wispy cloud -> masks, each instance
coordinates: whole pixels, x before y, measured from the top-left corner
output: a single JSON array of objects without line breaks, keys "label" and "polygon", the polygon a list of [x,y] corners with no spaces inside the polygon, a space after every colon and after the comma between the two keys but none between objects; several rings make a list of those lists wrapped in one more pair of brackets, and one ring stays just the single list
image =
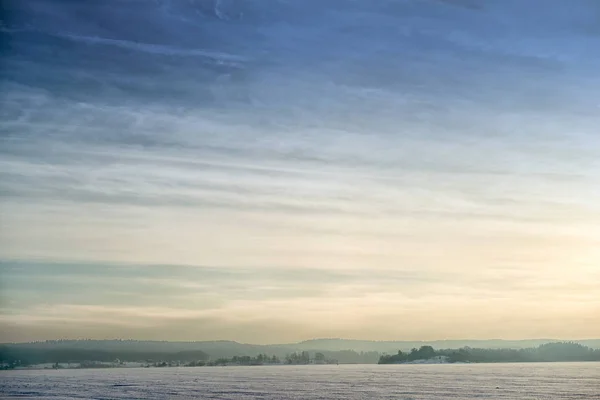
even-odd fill
[{"label": "wispy cloud", "polygon": [[[305,326],[300,332],[329,333],[343,331],[357,335],[374,330],[363,325],[372,323],[382,329],[375,337],[388,338],[435,326],[451,314],[454,324],[468,326],[471,335],[486,334],[488,330],[471,326],[472,319],[503,315],[509,310],[517,322],[505,321],[504,333],[522,324],[527,315],[535,315],[542,320],[549,317],[571,319],[584,318],[577,323],[582,334],[589,335],[581,324],[593,321],[596,310],[596,285],[590,283],[600,278],[597,273],[589,272],[586,276],[570,277],[548,273],[544,280],[531,271],[519,269],[500,269],[475,274],[471,271],[439,271],[433,273],[417,268],[397,268],[393,270],[338,270],[307,268],[233,268],[98,264],[63,264],[3,262],[1,271],[3,278],[3,306],[0,313],[0,320],[9,330],[24,329],[31,338],[48,329],[56,333],[82,332],[93,326],[101,331],[136,332],[148,338],[159,338],[171,334],[174,326],[182,330],[175,337],[182,339],[212,338],[196,331],[199,326],[210,331],[226,326],[236,331],[244,326],[259,326],[267,320],[281,338],[289,340],[301,339],[294,327],[301,321]],[[240,340],[263,341],[256,333],[238,334]],[[390,317],[402,322],[394,327],[383,322]],[[554,331],[555,335],[565,335],[568,329]],[[407,323],[418,325],[414,330],[405,328]]]},{"label": "wispy cloud", "polygon": [[[362,320],[402,335],[383,321],[396,314],[416,319],[416,310],[433,313],[440,321],[460,308],[479,316],[488,308],[491,328],[499,328],[502,312],[522,303],[520,333],[534,332],[525,323],[527,315],[550,318],[542,302],[590,321],[588,330],[598,326],[591,286],[600,257],[600,190],[600,142],[596,136],[600,120],[600,55],[589,50],[600,46],[600,35],[593,29],[599,6],[592,0],[572,2],[432,1],[331,2],[223,2],[217,9],[213,3],[164,2],[138,10],[136,1],[85,5],[14,1],[0,28],[6,48],[0,83],[0,257],[6,260],[1,275],[6,287],[6,322],[35,323],[40,333],[61,331],[40,321],[71,321],[88,312],[90,321],[127,320],[118,310],[139,310],[143,324],[160,324],[161,311],[184,321],[204,318],[216,330],[242,323],[220,320],[219,314],[249,318],[258,328],[260,316],[303,334],[314,335],[342,330],[368,334],[343,318],[358,309]],[[331,331],[311,322],[301,329],[291,316],[331,319]],[[141,269],[130,265],[164,265]]]}]

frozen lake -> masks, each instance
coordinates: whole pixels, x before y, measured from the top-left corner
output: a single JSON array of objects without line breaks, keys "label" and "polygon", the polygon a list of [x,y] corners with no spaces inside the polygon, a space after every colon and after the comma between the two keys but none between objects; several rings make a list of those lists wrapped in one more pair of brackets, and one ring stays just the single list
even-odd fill
[{"label": "frozen lake", "polygon": [[531,363],[525,364],[402,365],[279,366],[265,367],[216,367],[133,369],[5,371],[0,373],[0,393],[2,398],[37,399],[41,398],[64,399],[339,399],[484,399],[600,399],[600,363]]}]

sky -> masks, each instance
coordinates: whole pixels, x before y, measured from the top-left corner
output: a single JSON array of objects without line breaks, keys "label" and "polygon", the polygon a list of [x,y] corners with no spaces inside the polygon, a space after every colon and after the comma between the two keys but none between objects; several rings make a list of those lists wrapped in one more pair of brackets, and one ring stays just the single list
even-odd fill
[{"label": "sky", "polygon": [[392,340],[561,338],[570,340],[600,337],[600,4],[595,0],[319,0],[215,0],[165,1],[117,0],[98,2],[8,0],[0,19],[0,302],[0,342],[70,338],[122,338],[172,340],[234,340],[251,343],[283,343],[322,337]]}]

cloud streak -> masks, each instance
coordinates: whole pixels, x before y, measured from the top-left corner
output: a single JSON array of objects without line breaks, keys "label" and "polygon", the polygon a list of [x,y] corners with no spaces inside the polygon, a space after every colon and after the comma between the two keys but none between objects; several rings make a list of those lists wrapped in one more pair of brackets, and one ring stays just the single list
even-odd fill
[{"label": "cloud streak", "polygon": [[[36,324],[32,337],[61,336],[56,324],[86,313],[105,322],[120,309],[139,313],[144,326],[163,326],[156,334],[173,335],[160,321],[162,314],[179,315],[182,328],[205,318],[213,334],[248,323],[259,333],[261,318],[282,326],[273,337],[358,334],[406,338],[418,333],[432,338],[455,324],[446,319],[461,313],[489,319],[489,327],[505,334],[551,336],[565,331],[550,320],[582,318],[589,325],[574,324],[583,337],[600,325],[590,282],[598,281],[600,206],[600,143],[596,135],[600,120],[600,55],[589,50],[600,46],[600,34],[593,29],[600,9],[594,0],[544,2],[431,0],[362,2],[229,1],[161,2],[142,8],[138,2],[115,1],[83,6],[71,2],[9,1],[0,32],[7,46],[0,73],[0,253],[7,290],[3,318],[18,331],[19,324]],[[417,320],[421,327],[397,329],[385,322],[394,316]],[[519,322],[504,330],[501,315],[520,306]],[[554,319],[542,302],[563,310]],[[440,323],[426,323],[417,312],[428,313]],[[328,329],[310,321],[320,318],[332,321]],[[355,325],[344,318],[355,310],[360,316]],[[140,327],[119,331],[145,335]],[[469,326],[481,338],[491,333]],[[112,322],[127,325],[123,315]],[[302,326],[289,315],[308,321]]]},{"label": "cloud streak", "polygon": [[[266,321],[282,340],[298,340],[302,338],[293,328],[299,324],[305,324],[300,333],[313,330],[322,333],[344,330],[355,335],[369,331],[363,324],[392,318],[403,322],[395,327],[389,325],[375,336],[380,339],[394,337],[404,331],[414,332],[432,329],[446,319],[441,315],[451,315],[453,323],[468,326],[473,335],[486,334],[488,329],[476,329],[471,322],[474,317],[492,319],[505,314],[507,305],[515,320],[506,320],[502,333],[524,324],[524,319],[532,313],[543,319],[552,315],[571,321],[579,317],[588,323],[594,320],[596,286],[590,283],[600,277],[592,272],[585,277],[572,277],[568,282],[561,276],[548,276],[543,281],[531,271],[502,269],[474,275],[471,271],[441,271],[434,274],[415,268],[398,268],[388,271],[366,270],[338,270],[307,268],[243,268],[156,266],[146,265],[63,264],[4,262],[2,266],[3,294],[6,299],[0,313],[0,319],[8,331],[21,329],[33,338],[40,329],[63,333],[85,331],[91,327],[101,332],[136,332],[146,338],[158,339],[173,334],[173,327],[188,327],[174,337],[184,340],[211,339],[202,330],[207,322],[209,331],[216,327],[260,326]],[[237,338],[252,342],[264,342],[259,329]],[[552,330],[554,335],[567,335],[572,327]],[[580,330],[582,335],[593,335],[593,325],[590,330]],[[409,322],[417,326],[407,330],[405,324]],[[437,317],[422,318],[424,314]],[[222,332],[230,338],[231,332]],[[581,320],[576,326],[583,328]],[[460,313],[452,312],[459,307]]]}]

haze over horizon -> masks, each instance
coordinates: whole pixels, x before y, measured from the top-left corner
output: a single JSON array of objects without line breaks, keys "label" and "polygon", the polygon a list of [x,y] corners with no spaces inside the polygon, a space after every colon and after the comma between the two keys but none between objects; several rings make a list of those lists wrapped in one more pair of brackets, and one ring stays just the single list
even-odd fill
[{"label": "haze over horizon", "polygon": [[0,342],[74,338],[120,338],[171,340],[232,340],[248,343],[286,343],[321,337],[344,337],[370,340],[511,339],[533,338],[592,339],[600,334],[600,38],[600,2],[593,0],[383,0],[375,2],[347,0],[298,1],[270,0],[125,1],[88,2],[7,0],[0,21]]}]

